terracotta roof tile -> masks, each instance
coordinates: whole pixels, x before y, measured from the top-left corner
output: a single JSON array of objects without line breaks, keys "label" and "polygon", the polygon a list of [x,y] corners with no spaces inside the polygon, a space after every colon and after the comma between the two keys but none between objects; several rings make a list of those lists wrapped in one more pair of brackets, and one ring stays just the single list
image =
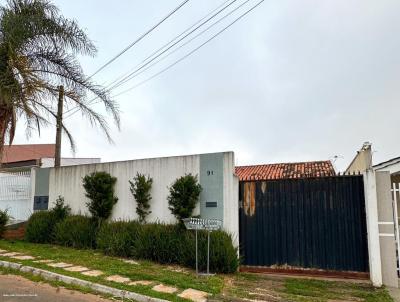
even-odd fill
[{"label": "terracotta roof tile", "polygon": [[256,165],[248,166],[237,166],[235,169],[235,173],[238,177],[240,181],[259,180],[289,179],[308,177],[313,177],[332,176],[336,174],[331,161],[315,161],[311,162],[285,163]]},{"label": "terracotta roof tile", "polygon": [[21,161],[34,160],[44,158],[53,158],[55,153],[55,144],[30,144],[26,145],[17,145],[5,146],[2,159],[2,163],[8,163]]}]

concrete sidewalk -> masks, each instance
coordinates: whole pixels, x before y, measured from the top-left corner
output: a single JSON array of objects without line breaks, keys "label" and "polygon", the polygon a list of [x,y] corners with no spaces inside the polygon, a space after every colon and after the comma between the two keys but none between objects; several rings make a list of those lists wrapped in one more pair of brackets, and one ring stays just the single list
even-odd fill
[{"label": "concrete sidewalk", "polygon": [[105,294],[124,299],[129,299],[134,301],[143,302],[166,302],[167,300],[160,299],[147,296],[137,293],[123,290],[99,284],[69,276],[63,275],[49,271],[28,266],[24,266],[19,263],[4,261],[0,260],[0,266],[3,267],[12,269],[42,277],[47,280],[56,281],[60,281],[65,283],[79,286],[88,288],[98,293]]},{"label": "concrete sidewalk", "polygon": [[110,302],[110,300],[91,294],[83,293],[74,290],[70,290],[60,287],[54,287],[45,283],[34,282],[20,276],[8,275],[0,275],[0,301],[5,302],[35,302],[33,301],[42,302],[51,302],[55,301],[60,302]]}]

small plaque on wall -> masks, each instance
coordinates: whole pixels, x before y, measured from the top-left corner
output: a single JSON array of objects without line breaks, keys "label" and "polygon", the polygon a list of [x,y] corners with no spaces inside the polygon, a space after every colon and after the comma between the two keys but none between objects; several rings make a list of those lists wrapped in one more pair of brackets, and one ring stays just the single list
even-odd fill
[{"label": "small plaque on wall", "polygon": [[206,206],[207,208],[212,207],[217,207],[217,202],[215,201],[209,201],[211,202],[206,202]]},{"label": "small plaque on wall", "polygon": [[48,208],[48,206],[49,196],[36,196],[35,195],[34,200],[33,210],[47,210]]}]

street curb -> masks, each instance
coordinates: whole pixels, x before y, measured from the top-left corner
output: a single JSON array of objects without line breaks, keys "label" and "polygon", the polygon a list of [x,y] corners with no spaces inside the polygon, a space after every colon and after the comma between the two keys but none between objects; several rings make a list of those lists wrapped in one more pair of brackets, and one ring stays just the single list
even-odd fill
[{"label": "street curb", "polygon": [[14,269],[23,272],[43,277],[44,279],[52,281],[60,281],[69,284],[76,285],[89,288],[95,291],[100,293],[112,295],[116,297],[128,299],[132,299],[139,302],[167,302],[167,300],[149,297],[144,295],[128,291],[118,289],[95,283],[89,281],[83,280],[73,277],[67,276],[36,268],[28,266],[23,266],[22,264],[0,260],[0,266],[2,267]]}]

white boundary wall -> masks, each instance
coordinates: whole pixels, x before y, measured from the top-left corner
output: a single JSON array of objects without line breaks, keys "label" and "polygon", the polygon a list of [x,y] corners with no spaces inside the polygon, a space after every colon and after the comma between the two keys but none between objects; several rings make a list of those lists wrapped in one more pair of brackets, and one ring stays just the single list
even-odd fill
[{"label": "white boundary wall", "polygon": [[[197,175],[200,180],[200,155],[183,156],[143,159],[117,162],[93,164],[54,168],[50,168],[49,187],[49,207],[51,208],[58,195],[62,195],[74,213],[88,214],[86,204],[87,200],[82,183],[83,176],[95,171],[106,171],[118,179],[115,188],[115,193],[119,200],[113,210],[112,219],[132,220],[137,218],[135,201],[129,189],[129,182],[138,172],[153,177],[151,208],[152,213],[148,217],[148,222],[158,222],[172,223],[177,222],[168,208],[167,197],[169,193],[169,186],[178,178],[189,173]],[[234,157],[233,152],[224,152],[222,157],[223,165],[223,181],[219,187],[223,192],[223,198],[220,202],[223,207],[223,228],[237,238],[238,234],[238,193],[237,178],[234,174]],[[196,208],[194,215],[200,214],[200,207]]]}]

